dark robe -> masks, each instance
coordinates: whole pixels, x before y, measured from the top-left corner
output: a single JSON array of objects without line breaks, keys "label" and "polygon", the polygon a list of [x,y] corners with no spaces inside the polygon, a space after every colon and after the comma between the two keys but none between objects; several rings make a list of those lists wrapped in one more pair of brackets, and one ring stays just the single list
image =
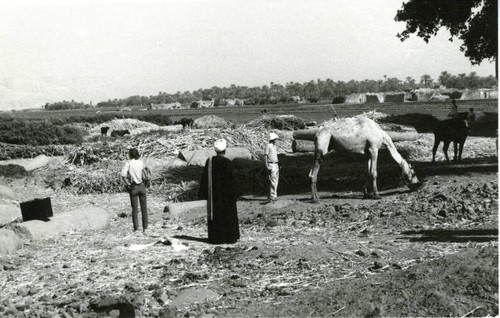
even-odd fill
[{"label": "dark robe", "polygon": [[236,203],[237,199],[236,185],[233,166],[230,160],[222,156],[214,156],[212,160],[212,210],[210,211],[209,201],[209,183],[208,185],[209,177],[208,168],[210,159],[207,159],[201,179],[198,195],[199,199],[206,200],[208,204],[207,208],[209,212],[207,216],[208,230],[208,237],[209,243],[216,244],[231,243],[235,243],[240,237]]}]

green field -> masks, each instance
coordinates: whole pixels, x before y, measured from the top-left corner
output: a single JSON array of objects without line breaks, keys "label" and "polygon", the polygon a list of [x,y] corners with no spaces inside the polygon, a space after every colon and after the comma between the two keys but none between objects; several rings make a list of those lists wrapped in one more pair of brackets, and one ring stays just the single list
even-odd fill
[{"label": "green field", "polygon": [[[347,117],[375,110],[389,115],[400,116],[411,114],[416,114],[432,116],[436,119],[446,119],[449,112],[451,101],[427,101],[422,102],[387,103],[379,104],[340,104],[332,105],[323,103],[309,104],[288,104],[266,105],[242,106],[196,109],[154,110],[141,110],[137,107],[129,111],[118,111],[114,109],[86,109],[51,111],[19,111],[6,113],[16,118],[32,119],[59,118],[63,119],[72,116],[98,116],[102,114],[115,114],[117,118],[148,114],[159,114],[171,116],[174,121],[186,117],[195,119],[207,115],[216,115],[237,124],[242,124],[264,115],[264,109],[267,115],[295,115],[309,121],[321,122],[330,119],[335,112],[341,117]],[[472,107],[483,121],[496,124],[498,115],[498,100],[489,100],[459,100],[457,104],[460,112],[465,111]],[[95,114],[99,110],[101,114]]]}]

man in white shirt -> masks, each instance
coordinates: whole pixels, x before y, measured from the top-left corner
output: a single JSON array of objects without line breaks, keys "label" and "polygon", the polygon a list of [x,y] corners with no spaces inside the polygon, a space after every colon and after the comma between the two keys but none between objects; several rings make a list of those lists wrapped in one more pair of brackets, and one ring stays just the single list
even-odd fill
[{"label": "man in white shirt", "polygon": [[276,145],[276,140],[280,137],[275,133],[270,133],[269,137],[269,141],[267,145],[265,151],[265,163],[269,174],[270,186],[270,191],[269,195],[268,202],[275,201],[277,200],[277,190],[279,178],[279,168],[277,152]]}]

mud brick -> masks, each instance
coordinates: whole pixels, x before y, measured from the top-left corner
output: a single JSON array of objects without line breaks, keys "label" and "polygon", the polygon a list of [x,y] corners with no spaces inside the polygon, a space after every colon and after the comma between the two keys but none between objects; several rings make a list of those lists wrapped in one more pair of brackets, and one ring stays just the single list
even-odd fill
[{"label": "mud brick", "polygon": [[53,213],[50,198],[44,198],[42,199],[36,199],[20,203],[21,212],[22,214],[23,222],[31,220],[38,220],[49,221],[49,217],[53,217]]}]

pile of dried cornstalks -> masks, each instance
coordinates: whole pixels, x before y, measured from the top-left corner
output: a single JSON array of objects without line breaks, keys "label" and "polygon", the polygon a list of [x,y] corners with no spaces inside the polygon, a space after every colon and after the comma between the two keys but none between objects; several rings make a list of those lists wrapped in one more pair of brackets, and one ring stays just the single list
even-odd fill
[{"label": "pile of dried cornstalks", "polygon": [[[86,165],[106,159],[113,160],[127,160],[127,149],[130,147],[136,147],[144,158],[176,158],[181,150],[211,149],[216,140],[222,138],[226,139],[229,147],[243,147],[249,149],[254,159],[261,159],[268,139],[269,130],[261,127],[249,127],[241,126],[234,129],[225,128],[225,129],[184,130],[177,133],[171,133],[167,134],[163,132],[154,131],[117,140],[105,142],[87,143],[76,149],[67,155],[68,162],[78,165]],[[278,152],[291,152],[291,146],[292,140],[291,131],[276,131],[281,138],[277,144]]]},{"label": "pile of dried cornstalks", "polygon": [[294,115],[265,115],[251,121],[244,126],[249,127],[257,127],[270,129],[287,130],[293,130],[302,129],[306,128],[306,122],[305,120]]},{"label": "pile of dried cornstalks", "polygon": [[193,125],[194,128],[204,129],[213,128],[225,128],[232,127],[233,125],[222,118],[214,115],[208,115],[196,119],[194,120]]}]

